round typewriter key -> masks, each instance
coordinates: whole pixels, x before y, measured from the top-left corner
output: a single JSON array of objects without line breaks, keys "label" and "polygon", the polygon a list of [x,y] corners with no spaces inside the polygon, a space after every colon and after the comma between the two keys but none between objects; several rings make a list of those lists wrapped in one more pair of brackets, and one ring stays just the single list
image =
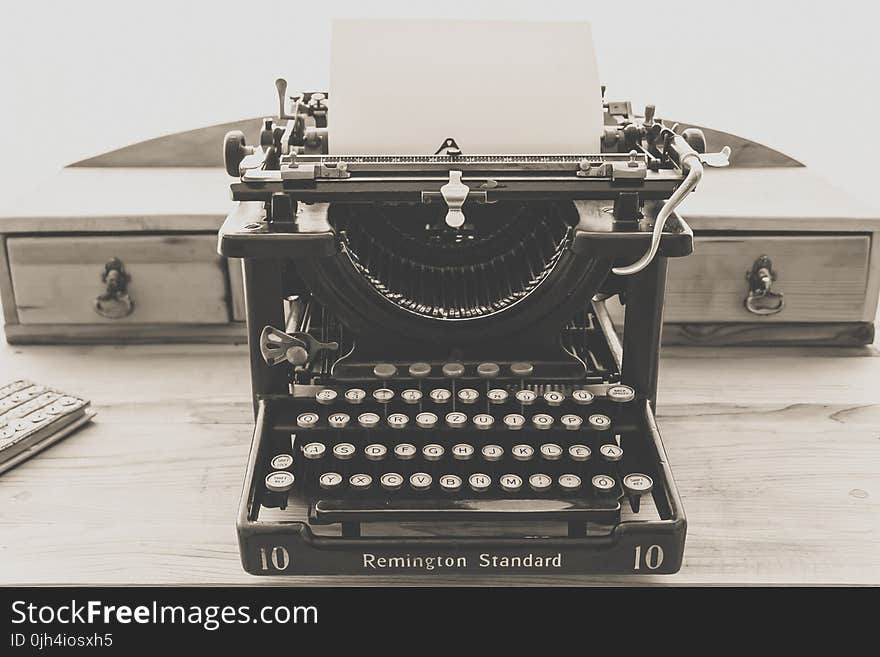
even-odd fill
[{"label": "round typewriter key", "polygon": [[46,412],[52,415],[59,415],[65,413],[65,407],[57,403],[55,403],[45,408]]},{"label": "round typewriter key", "polygon": [[582,405],[588,405],[592,403],[594,399],[594,395],[590,391],[584,390],[574,390],[571,394],[572,398],[577,404]]},{"label": "round typewriter key", "polygon": [[445,450],[443,446],[438,444],[430,444],[423,446],[422,453],[425,460],[430,461],[438,461],[443,457]]},{"label": "round typewriter key", "polygon": [[568,492],[576,491],[581,487],[582,481],[580,477],[574,474],[563,474],[558,479],[559,486],[563,491]]},{"label": "round typewriter key", "polygon": [[451,412],[446,415],[445,419],[448,426],[452,428],[460,428],[464,427],[467,423],[467,415],[463,413],[459,412]]},{"label": "round typewriter key", "polygon": [[591,449],[585,445],[578,444],[569,446],[568,451],[569,457],[574,461],[581,462],[585,462],[589,460],[591,456]]},{"label": "round typewriter key", "polygon": [[6,426],[0,430],[0,440],[3,440],[11,438],[16,434],[16,430],[11,426]]},{"label": "round typewriter key", "polygon": [[375,401],[382,404],[386,404],[390,402],[394,397],[394,393],[391,389],[383,388],[375,389],[372,394]]},{"label": "round typewriter key", "polygon": [[334,445],[332,451],[334,456],[340,460],[350,460],[355,453],[356,449],[351,443],[341,443]]},{"label": "round typewriter key", "polygon": [[459,378],[464,375],[465,369],[462,363],[453,362],[451,363],[445,363],[442,367],[442,372],[445,377],[452,379]]},{"label": "round typewriter key", "polygon": [[281,493],[289,491],[293,486],[295,479],[292,473],[285,471],[276,471],[270,473],[266,476],[265,483],[267,489],[272,492]]},{"label": "round typewriter key", "polygon": [[653,481],[651,477],[647,475],[639,473],[632,473],[625,476],[622,481],[623,487],[626,493],[632,495],[640,495],[645,494],[651,491],[653,487]]},{"label": "round typewriter key", "polygon": [[315,413],[307,412],[308,413],[303,413],[298,416],[296,421],[298,426],[306,429],[315,427],[315,426],[319,420],[319,416]]},{"label": "round typewriter key", "polygon": [[494,423],[494,416],[487,414],[476,414],[472,420],[477,429],[484,430],[490,429]]},{"label": "round typewriter key", "polygon": [[425,491],[429,489],[432,483],[432,478],[430,474],[421,472],[412,474],[409,479],[410,486],[417,491]]},{"label": "round typewriter key", "polygon": [[606,394],[609,400],[614,402],[621,403],[632,401],[635,397],[635,391],[630,386],[619,384],[608,388]]},{"label": "round typewriter key", "polygon": [[393,364],[385,363],[379,363],[374,366],[373,371],[374,374],[377,378],[385,380],[390,379],[397,374],[397,368]]},{"label": "round typewriter key", "polygon": [[473,446],[469,444],[457,444],[452,447],[453,458],[460,461],[465,461],[470,460],[473,456],[475,451]]},{"label": "round typewriter key", "polygon": [[488,362],[486,363],[480,363],[476,369],[478,376],[485,379],[493,379],[498,377],[500,373],[500,369],[499,364]]},{"label": "round typewriter key", "polygon": [[502,404],[506,403],[509,397],[507,390],[495,388],[488,391],[487,397],[492,404]]},{"label": "round typewriter key", "polygon": [[532,364],[527,362],[515,362],[510,365],[510,372],[514,377],[523,378],[530,376],[533,372],[534,368]]},{"label": "round typewriter key", "polygon": [[414,378],[420,379],[428,377],[430,374],[432,369],[430,364],[422,362],[417,362],[410,365],[408,369],[409,375]]},{"label": "round typewriter key", "polygon": [[603,474],[593,476],[592,481],[592,487],[601,493],[606,493],[613,490],[616,484],[615,480],[611,477]]},{"label": "round typewriter key", "polygon": [[576,415],[572,414],[566,414],[561,417],[560,421],[564,428],[568,430],[576,430],[580,429],[583,423],[582,418]]},{"label": "round typewriter key", "polygon": [[423,395],[419,390],[413,389],[408,389],[401,392],[401,397],[405,403],[410,404],[415,404],[419,403],[422,399]]},{"label": "round typewriter key", "polygon": [[367,474],[354,474],[349,479],[349,483],[352,489],[362,491],[369,489],[372,483],[372,477]]},{"label": "round typewriter key", "polygon": [[504,454],[504,449],[498,445],[490,444],[482,447],[481,452],[482,455],[485,460],[491,462],[496,462],[502,459]]},{"label": "round typewriter key", "polygon": [[381,461],[387,456],[387,448],[381,444],[369,444],[364,449],[364,453],[367,459],[373,461]]},{"label": "round typewriter key", "polygon": [[500,477],[499,482],[503,491],[511,493],[519,491],[521,488],[523,483],[522,478],[515,474],[505,474]]},{"label": "round typewriter key", "polygon": [[340,474],[333,472],[327,472],[320,475],[319,482],[320,487],[325,490],[335,490],[341,486],[343,479]]},{"label": "round typewriter key", "polygon": [[63,406],[74,406],[79,404],[79,400],[75,397],[69,396],[64,396],[57,401]]},{"label": "round typewriter key", "polygon": [[432,390],[429,394],[430,399],[437,404],[444,404],[448,402],[452,397],[452,393],[447,389],[441,388],[437,388]]},{"label": "round typewriter key", "polygon": [[293,457],[288,454],[277,454],[270,462],[270,467],[274,470],[284,470],[292,466],[294,461]]},{"label": "round typewriter key", "polygon": [[554,418],[548,414],[537,414],[532,417],[532,423],[535,428],[541,430],[546,430],[551,428],[554,422]]},{"label": "round typewriter key", "polygon": [[604,444],[600,446],[600,453],[605,460],[609,462],[619,462],[623,455],[623,449],[615,444]]},{"label": "round typewriter key", "polygon": [[517,414],[508,414],[502,419],[507,429],[514,430],[518,430],[522,428],[525,423],[525,419],[523,415]]},{"label": "round typewriter key", "polygon": [[529,485],[535,492],[545,492],[549,490],[552,484],[552,479],[547,474],[533,474],[528,478]]},{"label": "round typewriter key", "polygon": [[347,389],[344,395],[346,401],[352,404],[360,404],[364,401],[366,397],[366,393],[364,390],[357,388]]},{"label": "round typewriter key", "polygon": [[361,414],[358,418],[358,422],[361,427],[369,429],[374,428],[379,424],[380,418],[376,413],[368,412]]},{"label": "round typewriter key", "polygon": [[546,403],[551,406],[558,406],[562,404],[565,397],[563,393],[558,391],[548,391],[544,393],[543,398]]},{"label": "round typewriter key", "polygon": [[302,453],[307,459],[314,460],[322,458],[326,451],[326,447],[323,443],[313,442],[307,444],[302,447]]},{"label": "round typewriter key", "polygon": [[407,415],[400,413],[393,413],[387,416],[387,422],[390,427],[396,429],[402,429],[406,427],[409,421],[409,417]]},{"label": "round typewriter key", "polygon": [[27,420],[35,424],[43,422],[49,419],[50,415],[42,411],[36,411],[38,412],[31,413],[27,416]]},{"label": "round typewriter key", "polygon": [[337,398],[337,393],[334,389],[326,388],[319,391],[315,394],[315,398],[318,403],[326,405],[332,404]]},{"label": "round typewriter key", "polygon": [[485,492],[491,486],[491,479],[488,475],[481,473],[473,473],[468,477],[468,482],[472,490],[476,492]]},{"label": "round typewriter key", "polygon": [[611,420],[608,416],[601,414],[594,414],[589,417],[588,422],[591,429],[603,431],[609,429],[611,426]]},{"label": "round typewriter key", "polygon": [[524,405],[529,405],[534,403],[537,398],[537,393],[531,390],[525,389],[524,390],[520,390],[515,393],[515,397],[518,402]]},{"label": "round typewriter key", "polygon": [[540,452],[542,457],[546,460],[554,461],[560,459],[563,453],[562,449],[558,444],[552,443],[547,443],[540,446]]},{"label": "round typewriter key", "polygon": [[458,391],[458,399],[463,403],[468,404],[472,404],[476,402],[479,398],[479,394],[476,390],[469,388],[464,388]]},{"label": "round typewriter key", "polygon": [[416,448],[414,445],[407,443],[402,443],[394,446],[394,455],[400,460],[410,460],[414,458],[417,452]]},{"label": "round typewriter key", "polygon": [[418,427],[427,429],[434,428],[438,422],[438,418],[436,414],[429,412],[424,412],[416,415],[415,421]]},{"label": "round typewriter key", "polygon": [[439,479],[439,483],[442,490],[446,492],[455,492],[459,491],[462,485],[462,479],[456,475],[452,474],[441,475]]},{"label": "round typewriter key", "polygon": [[336,428],[345,428],[349,423],[351,418],[348,414],[344,413],[332,413],[328,418],[328,423],[331,427]]},{"label": "round typewriter key", "polygon": [[534,457],[535,451],[532,446],[524,444],[519,444],[512,447],[511,452],[515,460],[520,461],[529,461]]},{"label": "round typewriter key", "polygon": [[385,473],[380,478],[380,484],[383,489],[390,491],[396,491],[400,489],[404,480],[400,474],[396,473]]}]

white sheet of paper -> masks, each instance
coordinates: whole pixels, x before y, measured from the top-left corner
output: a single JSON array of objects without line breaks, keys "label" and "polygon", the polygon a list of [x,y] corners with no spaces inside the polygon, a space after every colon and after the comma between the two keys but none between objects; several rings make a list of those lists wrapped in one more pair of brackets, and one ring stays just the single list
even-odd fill
[{"label": "white sheet of paper", "polygon": [[598,153],[603,126],[601,92],[589,23],[579,22],[503,22],[487,21],[346,19],[333,21],[328,123],[331,154],[433,154],[448,137],[454,138],[464,154]]}]

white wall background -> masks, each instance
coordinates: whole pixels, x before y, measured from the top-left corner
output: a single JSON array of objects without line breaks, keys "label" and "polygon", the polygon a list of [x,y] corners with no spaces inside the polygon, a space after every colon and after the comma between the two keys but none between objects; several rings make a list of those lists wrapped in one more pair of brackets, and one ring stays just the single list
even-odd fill
[{"label": "white wall background", "polygon": [[[47,175],[69,162],[159,134],[275,112],[274,78],[285,75],[293,88],[323,88],[328,84],[330,19],[335,16],[437,17],[540,20],[589,19],[592,23],[600,73],[612,98],[656,103],[660,115],[711,126],[753,138],[795,156],[862,199],[880,207],[874,198],[880,176],[878,113],[880,109],[880,11],[875,3],[840,0],[819,3],[729,0],[696,2],[623,0],[432,1],[266,0],[258,2],[192,2],[159,0],[55,2],[32,0],[5,4],[0,15],[0,121],[4,154],[0,161],[0,196],[26,188],[34,178]],[[502,54],[485,67],[504,65]]]}]

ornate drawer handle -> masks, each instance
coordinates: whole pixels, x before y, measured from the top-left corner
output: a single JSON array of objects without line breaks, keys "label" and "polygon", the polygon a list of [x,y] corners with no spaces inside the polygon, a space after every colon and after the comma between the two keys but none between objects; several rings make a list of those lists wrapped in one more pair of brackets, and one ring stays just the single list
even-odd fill
[{"label": "ornate drawer handle", "polygon": [[134,303],[128,294],[127,286],[132,277],[126,271],[123,262],[114,256],[104,266],[104,270],[101,275],[101,279],[106,285],[105,292],[97,297],[94,302],[95,311],[103,317],[110,319],[118,319],[130,315],[134,309]]},{"label": "ornate drawer handle", "polygon": [[755,260],[750,271],[746,275],[749,285],[749,292],[743,304],[750,313],[757,315],[771,315],[781,312],[784,307],[784,293],[770,289],[778,277],[772,268],[772,262],[768,256],[762,255]]}]

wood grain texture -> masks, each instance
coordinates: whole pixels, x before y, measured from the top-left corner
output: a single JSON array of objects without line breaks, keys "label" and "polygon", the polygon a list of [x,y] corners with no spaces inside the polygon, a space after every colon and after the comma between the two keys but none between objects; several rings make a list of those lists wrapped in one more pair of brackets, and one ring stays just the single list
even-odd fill
[{"label": "wood grain texture", "polygon": [[[834,236],[774,236],[754,235],[732,236],[698,236],[695,240],[694,254],[690,257],[670,260],[664,319],[669,322],[808,322],[857,321],[863,319],[868,272],[870,236],[854,234]],[[756,316],[745,309],[744,303],[749,287],[746,277],[756,259],[763,255],[770,256],[777,278],[771,289],[784,293],[785,304],[782,311],[774,315]]]},{"label": "wood grain texture", "polygon": [[676,576],[604,577],[513,576],[501,578],[440,577],[254,578],[241,571],[234,522],[252,429],[246,348],[229,346],[152,346],[120,347],[0,347],[0,370],[7,379],[21,376],[48,383],[91,399],[98,414],[93,424],[0,478],[0,583],[101,583],[390,584],[531,584],[836,583],[880,584],[880,374],[880,359],[875,349],[732,348],[728,349],[670,348],[662,360],[659,404],[660,426],[689,520],[684,569]]},{"label": "wood grain texture", "polygon": [[870,322],[810,323],[785,323],[765,324],[757,323],[699,323],[687,324],[665,323],[663,329],[663,345],[737,346],[790,346],[794,345],[821,346],[849,346],[853,347],[869,345],[874,341],[875,335],[874,325]]},{"label": "wood grain texture", "polygon": [[[229,321],[226,295],[225,271],[217,254],[215,235],[200,235],[12,237],[6,240],[19,323],[24,324],[109,324],[168,323],[217,324]],[[131,278],[127,288],[135,307],[129,316],[114,319],[103,317],[94,310],[94,299],[106,289],[100,277],[110,258],[120,258]]]},{"label": "wood grain texture", "polygon": [[0,302],[2,305],[4,321],[7,326],[18,324],[18,318],[13,291],[11,273],[9,269],[9,265],[6,246],[6,237],[0,234]]}]

